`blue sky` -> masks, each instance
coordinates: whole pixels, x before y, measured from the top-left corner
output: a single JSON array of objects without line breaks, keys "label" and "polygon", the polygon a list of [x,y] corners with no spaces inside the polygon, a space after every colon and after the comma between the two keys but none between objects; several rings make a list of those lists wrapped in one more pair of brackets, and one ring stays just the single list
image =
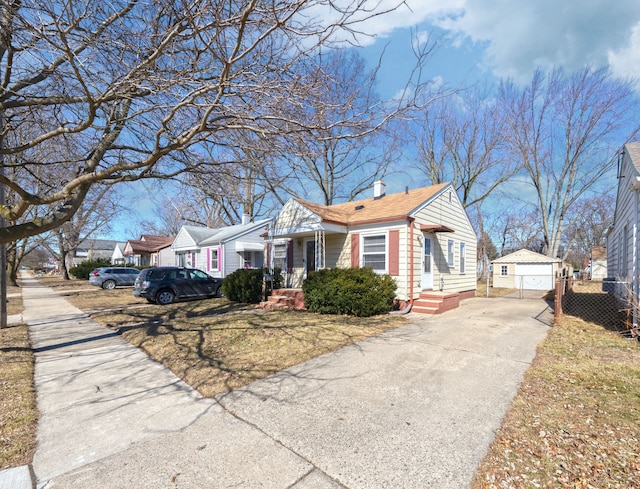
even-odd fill
[{"label": "blue sky", "polygon": [[[545,68],[560,66],[571,72],[589,63],[596,67],[608,65],[614,74],[621,77],[640,77],[640,1],[636,0],[429,0],[407,0],[393,12],[373,18],[358,27],[369,36],[361,36],[362,54],[371,64],[376,62],[382,50],[386,49],[380,73],[379,90],[381,97],[390,98],[402,89],[414,61],[411,45],[412,39],[429,35],[432,39],[444,35],[449,40],[436,54],[428,65],[427,76],[440,83],[455,86],[483,79],[490,83],[506,76],[518,83],[526,84],[537,67]],[[148,194],[136,204],[136,215],[116,224],[112,238],[124,240],[134,238],[131,233],[141,229],[135,222],[152,217],[155,204],[151,196],[159,192],[146,192],[152,185],[139,185],[138,195]],[[400,0],[370,0],[370,5],[378,5],[378,11],[386,10]],[[388,192],[402,191],[387,185]]]}]

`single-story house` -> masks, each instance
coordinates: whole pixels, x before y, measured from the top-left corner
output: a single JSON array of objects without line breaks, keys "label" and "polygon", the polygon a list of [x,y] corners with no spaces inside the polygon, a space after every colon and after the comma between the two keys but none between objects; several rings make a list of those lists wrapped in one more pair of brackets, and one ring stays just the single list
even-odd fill
[{"label": "single-story house", "polygon": [[188,226],[183,226],[177,235],[172,245],[172,249],[176,265],[197,268],[204,271],[213,276],[223,278],[239,268],[261,268],[265,266],[265,238],[271,219],[251,222],[245,217],[242,224],[214,229],[204,227]]},{"label": "single-story house", "polygon": [[[638,253],[640,234],[640,142],[625,144],[619,157],[618,176],[618,182],[614,222],[607,234],[607,276],[616,279],[615,294],[622,300],[638,304],[639,294],[638,279],[640,260]],[[637,307],[633,307],[633,323],[634,329],[638,326]]]},{"label": "single-story house", "polygon": [[111,256],[111,264],[116,265],[123,265],[127,263],[127,258],[124,254],[124,250],[127,242],[116,242],[113,250]]},{"label": "single-story house", "polygon": [[112,240],[92,239],[82,240],[76,249],[72,260],[74,266],[82,262],[100,259],[110,259],[116,242]]},{"label": "single-story house", "polygon": [[555,288],[555,279],[561,268],[562,261],[558,258],[553,258],[526,249],[522,249],[492,261],[493,273],[493,287],[500,288],[511,288],[529,290],[538,290],[547,291]]},{"label": "single-story house", "polygon": [[173,255],[171,248],[174,238],[165,236],[149,235],[141,235],[139,240],[130,240],[126,242],[123,254],[125,255],[126,262],[135,266],[154,266],[173,265]]},{"label": "single-story house", "polygon": [[396,301],[399,307],[411,306],[415,312],[435,313],[456,307],[460,299],[474,296],[476,287],[476,253],[477,239],[468,217],[452,185],[447,183],[386,195],[384,182],[378,181],[374,186],[373,198],[327,206],[293,198],[283,206],[269,232],[270,254],[270,267],[282,269],[287,289],[299,289],[310,272],[325,268],[371,267],[378,273],[391,275],[397,283]]},{"label": "single-story house", "polygon": [[607,262],[606,247],[592,247],[590,255],[589,266],[589,276],[591,280],[603,281],[607,274]]}]

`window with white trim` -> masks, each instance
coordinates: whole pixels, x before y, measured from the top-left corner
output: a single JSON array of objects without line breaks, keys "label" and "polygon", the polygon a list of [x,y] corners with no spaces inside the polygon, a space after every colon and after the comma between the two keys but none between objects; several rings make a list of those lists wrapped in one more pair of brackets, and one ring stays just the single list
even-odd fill
[{"label": "window with white trim", "polygon": [[455,244],[454,240],[450,239],[448,240],[447,253],[447,263],[449,267],[454,267],[454,261],[455,257],[454,256],[455,252],[454,250]]},{"label": "window with white trim", "polygon": [[284,243],[275,243],[273,246],[273,269],[279,269],[282,273],[286,272],[287,245],[285,241]]},{"label": "window with white trim", "polygon": [[465,271],[466,265],[466,244],[462,242],[460,242],[459,247],[460,257],[459,272],[460,274],[464,274],[467,272]]},{"label": "window with white trim", "polygon": [[386,273],[387,269],[387,243],[386,234],[378,235],[362,236],[362,257],[361,262],[363,267],[371,267],[376,273]]},{"label": "window with white trim", "polygon": [[213,248],[211,249],[210,250],[210,270],[219,270],[219,263],[218,250],[217,248]]}]

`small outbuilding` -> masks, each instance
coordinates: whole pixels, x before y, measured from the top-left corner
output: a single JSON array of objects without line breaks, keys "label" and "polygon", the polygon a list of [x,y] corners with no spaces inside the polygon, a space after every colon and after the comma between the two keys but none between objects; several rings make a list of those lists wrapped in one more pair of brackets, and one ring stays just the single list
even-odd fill
[{"label": "small outbuilding", "polygon": [[541,290],[545,291],[553,289],[555,284],[555,278],[561,267],[561,260],[558,258],[552,258],[526,249],[522,249],[515,252],[492,261],[493,269],[493,287],[500,288],[513,288],[527,290]]}]

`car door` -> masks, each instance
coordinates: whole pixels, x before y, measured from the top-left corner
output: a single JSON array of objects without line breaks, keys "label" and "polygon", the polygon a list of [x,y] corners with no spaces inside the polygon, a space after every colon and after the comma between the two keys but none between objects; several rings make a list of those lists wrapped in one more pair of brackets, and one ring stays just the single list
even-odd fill
[{"label": "car door", "polygon": [[116,283],[116,285],[123,285],[126,281],[126,277],[123,272],[123,269],[119,268],[110,268],[105,271],[105,272],[108,276],[108,278],[114,280]]},{"label": "car door", "polygon": [[199,270],[190,270],[189,272],[193,287],[197,295],[201,297],[206,297],[213,296],[216,291],[217,284],[210,276],[203,272]]},{"label": "car door", "polygon": [[195,290],[194,286],[193,281],[190,277],[187,270],[181,269],[180,270],[172,271],[171,275],[173,284],[174,291],[177,297],[181,298],[185,298],[197,296],[196,288]]},{"label": "car door", "polygon": [[125,273],[123,275],[123,285],[134,285],[136,279],[139,274],[139,270],[138,270],[134,268],[126,268],[124,269]]}]

